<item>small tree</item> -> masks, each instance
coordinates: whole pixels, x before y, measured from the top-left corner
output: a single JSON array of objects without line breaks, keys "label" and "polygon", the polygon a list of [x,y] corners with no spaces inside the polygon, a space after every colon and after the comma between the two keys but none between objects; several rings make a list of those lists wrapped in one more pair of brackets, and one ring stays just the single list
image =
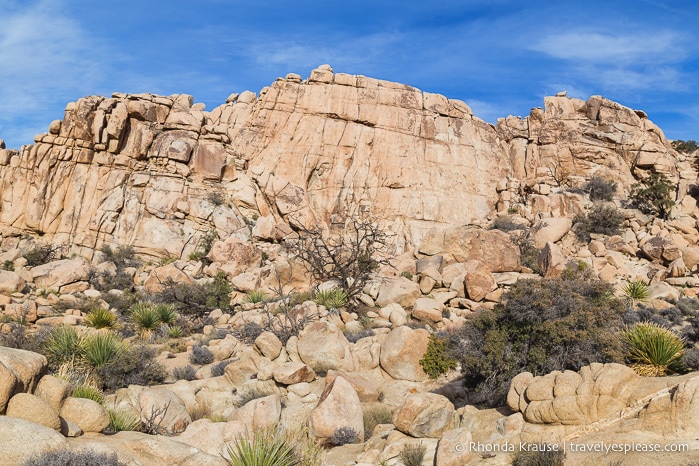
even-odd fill
[{"label": "small tree", "polygon": [[348,221],[342,231],[335,234],[325,234],[320,228],[308,229],[302,227],[296,239],[290,241],[286,244],[291,250],[303,263],[314,281],[320,283],[324,281],[335,280],[346,293],[350,304],[359,295],[372,273],[376,271],[383,261],[375,257],[380,252],[386,247],[386,235],[376,224],[367,219],[359,219],[355,217]]},{"label": "small tree", "polygon": [[664,173],[653,173],[641,183],[637,183],[632,186],[631,192],[629,197],[633,205],[645,213],[652,214],[656,214],[662,218],[666,218],[675,203],[673,199],[675,187],[667,178]]}]

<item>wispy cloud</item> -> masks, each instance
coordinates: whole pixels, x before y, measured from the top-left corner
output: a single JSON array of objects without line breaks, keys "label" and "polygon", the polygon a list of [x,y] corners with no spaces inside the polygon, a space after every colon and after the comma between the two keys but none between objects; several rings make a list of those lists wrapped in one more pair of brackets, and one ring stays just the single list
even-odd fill
[{"label": "wispy cloud", "polygon": [[[5,133],[17,133],[17,129],[9,126],[22,114],[34,112],[37,120],[42,117],[44,130],[51,118],[57,118],[63,115],[46,115],[40,110],[52,107],[57,101],[68,102],[70,95],[88,87],[100,77],[100,64],[95,52],[99,47],[87,35],[75,21],[63,15],[53,2],[43,0],[28,4],[16,1],[3,1],[0,5],[4,13],[3,22],[0,32],[0,77],[0,138]],[[40,131],[38,127],[28,127],[22,132],[33,133]],[[31,126],[39,121],[26,123]]]}]

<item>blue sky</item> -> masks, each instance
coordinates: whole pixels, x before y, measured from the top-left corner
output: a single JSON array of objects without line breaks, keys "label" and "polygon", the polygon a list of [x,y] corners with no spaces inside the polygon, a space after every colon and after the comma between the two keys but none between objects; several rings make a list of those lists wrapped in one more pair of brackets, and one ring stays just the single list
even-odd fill
[{"label": "blue sky", "polygon": [[531,108],[543,105],[543,97],[564,90],[571,96],[584,99],[599,94],[633,108],[645,110],[670,139],[699,139],[699,2],[692,0],[561,0],[473,0],[393,1],[279,0],[275,1],[199,0],[134,1],[130,0],[0,0],[0,136],[11,148],[32,142],[33,134],[45,132],[51,120],[62,118],[65,104],[86,95],[118,92],[187,93],[211,109],[223,103],[229,94],[247,89],[257,92],[278,77],[293,71],[307,77],[313,68],[328,62],[336,71],[401,82],[467,102],[478,116],[490,122],[509,114],[526,116]]}]

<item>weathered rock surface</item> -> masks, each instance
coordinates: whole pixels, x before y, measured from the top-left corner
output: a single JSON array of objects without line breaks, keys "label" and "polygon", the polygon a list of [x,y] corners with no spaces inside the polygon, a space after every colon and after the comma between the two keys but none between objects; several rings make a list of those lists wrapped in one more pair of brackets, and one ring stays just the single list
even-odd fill
[{"label": "weathered rock surface", "polygon": [[61,425],[58,413],[44,400],[34,395],[26,393],[18,393],[11,398],[7,406],[6,412],[6,416],[19,418],[36,423],[60,432]]},{"label": "weathered rock surface", "polygon": [[68,397],[64,402],[60,411],[60,416],[66,420],[76,424],[84,432],[101,432],[109,425],[110,421],[109,414],[103,406],[92,400],[88,399]]},{"label": "weathered rock surface", "polygon": [[429,342],[429,333],[423,329],[414,330],[406,326],[401,326],[391,331],[386,337],[381,347],[380,362],[383,369],[392,377],[399,380],[422,381],[428,378],[419,363],[427,350]]},{"label": "weathered rock surface", "polygon": [[439,438],[443,432],[454,427],[455,419],[455,412],[453,404],[444,396],[432,393],[419,393],[407,397],[404,404],[393,414],[393,423],[399,431],[414,437],[426,437]]},{"label": "weathered rock surface", "polygon": [[358,395],[350,383],[341,377],[337,377],[326,386],[317,405],[311,413],[310,422],[311,431],[315,437],[321,441],[328,441],[337,430],[343,428],[350,428],[358,433],[358,442],[362,442],[364,438],[363,415]]},{"label": "weathered rock surface", "polygon": [[21,418],[6,416],[0,416],[0,450],[0,457],[5,464],[17,465],[25,463],[30,458],[46,451],[65,448],[67,444],[66,438],[54,429]]}]

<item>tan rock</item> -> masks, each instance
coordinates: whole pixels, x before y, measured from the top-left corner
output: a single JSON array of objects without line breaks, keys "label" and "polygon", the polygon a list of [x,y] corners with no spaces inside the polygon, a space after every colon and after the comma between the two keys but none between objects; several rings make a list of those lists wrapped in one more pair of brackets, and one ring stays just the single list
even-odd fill
[{"label": "tan rock", "polygon": [[26,286],[26,281],[17,273],[9,271],[0,270],[0,293],[11,294],[17,292],[21,292]]},{"label": "tan rock", "polygon": [[545,218],[536,223],[532,228],[530,234],[534,246],[538,249],[543,249],[548,242],[555,243],[564,237],[570,230],[572,226],[572,220],[569,218],[562,218]]},{"label": "tan rock", "polygon": [[330,369],[352,369],[353,364],[350,351],[350,344],[344,335],[336,326],[331,323],[323,321],[319,321],[307,326],[300,335],[298,339],[297,348],[298,354],[301,360],[316,372],[324,372]]},{"label": "tan rock", "polygon": [[435,461],[435,466],[461,466],[468,463],[472,455],[470,447],[473,438],[469,428],[459,428],[445,431],[442,435],[438,445]]},{"label": "tan rock", "polygon": [[380,363],[382,368],[394,379],[414,381],[423,381],[428,378],[419,363],[427,350],[429,342],[429,333],[423,329],[414,330],[406,326],[402,326],[394,329],[387,335],[381,346]]},{"label": "tan rock", "polygon": [[455,423],[455,410],[453,404],[444,396],[432,393],[419,393],[408,396],[403,405],[393,414],[393,423],[398,430],[414,437],[426,437],[439,438],[443,432],[453,428]]},{"label": "tan rock", "polygon": [[165,388],[147,388],[138,395],[138,407],[142,423],[149,425],[158,426],[158,430],[168,434],[173,434],[183,432],[189,423],[191,423],[191,418],[182,399],[171,391]]},{"label": "tan rock", "polygon": [[351,384],[353,388],[356,392],[359,398],[362,403],[378,401],[379,394],[375,387],[364,377],[355,373],[351,374],[341,371],[329,370],[326,376],[326,385],[332,383],[337,377],[341,377]]},{"label": "tan rock", "polygon": [[428,232],[419,249],[421,253],[431,255],[442,253],[445,257],[449,257],[458,262],[464,262],[475,260],[487,264],[492,272],[519,271],[519,250],[506,233],[498,230],[484,230],[465,227],[457,227],[448,229],[436,228]]},{"label": "tan rock", "polygon": [[6,416],[0,416],[0,436],[2,440],[0,444],[0,457],[5,464],[12,465],[18,465],[23,464],[33,457],[41,454],[46,451],[65,449],[68,445],[65,437],[55,430],[31,421],[21,418]]},{"label": "tan rock", "polygon": [[83,432],[101,432],[110,424],[110,418],[108,413],[104,407],[98,403],[89,399],[68,397],[63,404],[59,415],[66,420],[78,425]]},{"label": "tan rock", "polygon": [[240,408],[236,410],[229,416],[228,421],[236,421],[240,422],[245,426],[246,430],[250,432],[271,427],[279,422],[282,410],[281,401],[279,395],[270,395],[265,397],[255,399],[250,401]]},{"label": "tan rock", "polygon": [[76,282],[88,280],[90,269],[90,264],[83,258],[79,257],[74,259],[64,259],[37,266],[32,269],[32,275],[34,283],[39,287],[48,289],[50,288],[57,289],[62,286]]},{"label": "tan rock", "polygon": [[412,314],[414,318],[427,322],[441,322],[442,318],[442,310],[444,305],[431,298],[418,298],[415,302]]},{"label": "tan rock", "polygon": [[464,280],[464,288],[466,297],[474,301],[481,301],[491,292],[497,289],[497,284],[490,270],[484,265],[479,263],[476,269],[466,273]]},{"label": "tan rock", "polygon": [[0,362],[8,369],[12,372],[17,380],[16,392],[32,392],[43,375],[47,367],[47,360],[43,355],[24,350],[9,348],[0,346]]},{"label": "tan rock", "polygon": [[13,372],[0,362],[0,415],[4,414],[8,403],[14,393],[18,383],[17,378]]},{"label": "tan rock", "polygon": [[7,416],[23,419],[45,426],[60,433],[61,425],[59,415],[46,401],[34,395],[26,393],[18,393],[11,398],[7,406],[6,413]]},{"label": "tan rock", "polygon": [[65,400],[70,396],[73,389],[72,385],[67,381],[51,375],[45,375],[40,380],[35,390],[34,394],[46,401],[57,413],[61,413],[61,408]]},{"label": "tan rock", "polygon": [[156,293],[163,290],[166,284],[171,283],[192,284],[193,280],[183,271],[177,268],[175,264],[167,264],[167,265],[153,269],[144,284],[144,288],[151,293]]},{"label": "tan rock", "polygon": [[321,395],[317,405],[311,412],[310,421],[311,432],[318,440],[327,442],[338,429],[347,428],[356,431],[358,435],[358,442],[362,442],[364,438],[363,414],[359,398],[351,384],[341,377],[336,377],[331,383],[327,384]]},{"label": "tan rock", "polygon": [[383,307],[395,302],[403,307],[412,307],[417,299],[421,295],[420,289],[418,284],[403,277],[397,277],[395,278],[385,278],[380,287],[376,301],[376,306]]},{"label": "tan rock", "polygon": [[258,336],[255,341],[255,346],[262,355],[272,360],[276,359],[281,352],[283,346],[280,340],[273,332],[265,331]]},{"label": "tan rock", "polygon": [[276,368],[272,371],[273,377],[276,382],[287,385],[297,384],[303,382],[312,382],[315,378],[315,372],[306,364],[295,362],[288,362]]},{"label": "tan rock", "polygon": [[259,265],[261,260],[261,252],[251,244],[241,241],[238,237],[230,236],[224,241],[216,241],[207,257],[215,263],[221,264],[221,269],[227,273],[229,277],[234,277],[244,272],[250,267]]}]

